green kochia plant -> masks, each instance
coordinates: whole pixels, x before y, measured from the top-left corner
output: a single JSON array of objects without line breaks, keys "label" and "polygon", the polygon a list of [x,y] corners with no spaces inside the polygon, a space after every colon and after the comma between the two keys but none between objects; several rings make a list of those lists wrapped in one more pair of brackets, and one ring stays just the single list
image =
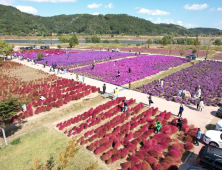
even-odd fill
[{"label": "green kochia plant", "polygon": [[42,59],[43,55],[42,53],[37,53],[37,61],[40,61]]}]

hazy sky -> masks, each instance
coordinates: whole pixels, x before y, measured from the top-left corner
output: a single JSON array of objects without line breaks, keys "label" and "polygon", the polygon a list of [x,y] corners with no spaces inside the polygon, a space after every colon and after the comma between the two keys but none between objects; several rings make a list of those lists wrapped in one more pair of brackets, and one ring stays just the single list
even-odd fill
[{"label": "hazy sky", "polygon": [[222,30],[222,0],[0,0],[0,4],[13,6],[24,12],[31,13],[36,15],[45,16],[50,16],[64,14],[76,14],[85,13],[94,15],[103,14],[126,14],[142,18],[149,20],[154,23],[172,23],[176,24],[181,25],[187,28],[200,27],[205,27],[218,28]]}]

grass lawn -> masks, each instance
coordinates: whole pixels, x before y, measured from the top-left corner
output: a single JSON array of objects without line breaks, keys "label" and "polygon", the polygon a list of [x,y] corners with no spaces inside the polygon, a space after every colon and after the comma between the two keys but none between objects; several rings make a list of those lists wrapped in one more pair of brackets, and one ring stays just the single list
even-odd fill
[{"label": "grass lawn", "polygon": [[[44,164],[48,158],[49,159],[51,153],[57,162],[55,163],[59,163],[59,153],[64,151],[66,146],[68,146],[68,141],[71,140],[64,135],[46,127],[42,126],[43,127],[35,127],[29,130],[27,134],[19,138],[21,142],[15,145],[10,144],[5,147],[0,149],[0,170],[10,170],[14,169],[19,170],[30,169],[33,165],[35,159],[40,159]],[[96,161],[92,154],[89,156],[89,151],[85,149],[80,147],[79,153],[75,157],[70,159],[68,166],[66,169],[70,169],[81,170],[85,168]],[[98,165],[97,169],[104,169]]]}]

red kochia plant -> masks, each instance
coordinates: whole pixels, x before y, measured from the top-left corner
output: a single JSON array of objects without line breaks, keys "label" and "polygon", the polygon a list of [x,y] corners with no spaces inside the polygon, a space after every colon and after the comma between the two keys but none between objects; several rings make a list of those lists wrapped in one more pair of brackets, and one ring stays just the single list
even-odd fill
[{"label": "red kochia plant", "polygon": [[176,126],[178,121],[178,118],[176,118],[171,121],[171,125],[172,125]]},{"label": "red kochia plant", "polygon": [[180,150],[172,149],[168,152],[168,156],[170,156],[176,161],[181,158],[182,154]]},{"label": "red kochia plant", "polygon": [[162,155],[160,155],[161,153],[156,149],[154,148],[150,150],[149,153],[151,155],[156,158],[158,158]]},{"label": "red kochia plant", "polygon": [[92,151],[96,148],[95,147],[94,143],[91,143],[88,147],[89,150]]},{"label": "red kochia plant", "polygon": [[127,161],[129,162],[126,162],[123,164],[123,168],[127,168],[125,169],[131,168],[131,163],[132,165],[131,161]]},{"label": "red kochia plant", "polygon": [[104,162],[105,161],[109,159],[112,155],[112,151],[110,150],[104,154],[101,158]]},{"label": "red kochia plant", "polygon": [[141,164],[137,164],[136,167],[137,169],[141,169],[141,170],[145,169],[144,165],[140,163]]},{"label": "red kochia plant", "polygon": [[165,115],[164,119],[166,120],[170,119],[171,115],[171,112],[169,112]]},{"label": "red kochia plant", "polygon": [[121,158],[124,158],[128,155],[129,151],[125,148],[124,147],[121,151],[121,155],[120,153]]},{"label": "red kochia plant", "polygon": [[152,156],[147,157],[149,158],[145,158],[145,159],[148,163],[152,165],[157,163],[156,159]]},{"label": "red kochia plant", "polygon": [[143,161],[142,163],[145,168],[145,170],[152,170],[152,169],[150,165],[147,161]]},{"label": "red kochia plant", "polygon": [[96,156],[97,155],[105,151],[107,149],[103,146],[98,147],[95,151]]},{"label": "red kochia plant", "polygon": [[133,155],[129,158],[129,162],[130,160],[134,165],[140,162],[139,158],[137,156]]},{"label": "red kochia plant", "polygon": [[191,142],[187,142],[184,147],[185,147],[186,150],[190,150],[193,149],[193,144]]}]

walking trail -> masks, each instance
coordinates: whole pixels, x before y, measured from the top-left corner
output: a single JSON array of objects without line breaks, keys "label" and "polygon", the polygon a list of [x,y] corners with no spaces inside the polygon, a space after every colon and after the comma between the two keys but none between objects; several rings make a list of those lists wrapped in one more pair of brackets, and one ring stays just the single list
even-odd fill
[{"label": "walking trail", "polygon": [[[204,135],[205,127],[212,121],[215,116],[215,114],[218,109],[218,107],[209,106],[205,106],[205,107],[202,112],[197,111],[196,106],[194,105],[188,105],[184,106],[184,111],[182,116],[183,118],[187,118],[189,124],[193,124],[196,127],[200,128],[202,133]],[[121,97],[125,96],[127,100],[131,98],[136,99],[137,104],[138,103],[142,103],[148,106],[148,95],[143,93],[142,93],[122,87],[107,83],[106,84],[106,92],[111,93],[112,93],[116,86],[119,90],[119,97]],[[179,110],[180,104],[175,102],[169,101],[165,101],[167,100],[157,97],[153,96],[152,98],[154,103],[153,102],[152,107],[158,107],[160,112],[161,111],[165,111],[163,110],[169,111],[174,115],[176,116],[178,114]],[[55,72],[49,72],[49,68],[47,65],[44,69],[43,67],[44,66],[39,64],[33,65],[32,62],[27,62],[26,60],[22,61],[21,61],[17,59],[13,59],[13,61],[24,64],[24,65],[37,69],[39,69],[46,72],[51,74],[55,74]],[[101,91],[104,83],[104,82],[86,77],[85,78],[85,84],[100,87]],[[75,74],[71,75],[70,73],[67,73],[63,74],[57,74],[57,76],[65,78],[72,79],[76,80],[76,76]],[[204,145],[200,143],[199,147],[195,146],[194,152],[197,154],[202,146]],[[82,76],[79,75],[79,80],[82,81]]]}]

